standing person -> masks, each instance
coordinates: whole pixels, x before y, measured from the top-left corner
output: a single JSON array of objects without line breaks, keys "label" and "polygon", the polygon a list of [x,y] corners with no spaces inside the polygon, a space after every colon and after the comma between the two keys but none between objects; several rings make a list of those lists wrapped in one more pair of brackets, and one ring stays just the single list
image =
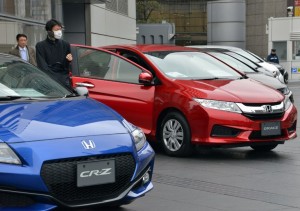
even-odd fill
[{"label": "standing person", "polygon": [[71,88],[70,78],[69,73],[69,65],[73,58],[72,59],[70,44],[67,42],[61,39],[62,35],[62,30],[63,26],[60,22],[54,19],[51,19],[46,23],[45,28],[47,32],[47,37],[45,40],[41,41],[36,44],[36,55],[37,63],[38,67],[46,72],[63,85],[67,87]]},{"label": "standing person", "polygon": [[272,49],[270,54],[268,55],[267,60],[269,62],[278,63],[279,65],[279,59],[277,55],[276,54],[276,49]]},{"label": "standing person", "polygon": [[27,36],[24,34],[17,34],[16,36],[17,46],[10,51],[9,54],[11,54],[17,56],[30,63],[36,66],[37,65],[36,60],[35,50],[27,45]]}]

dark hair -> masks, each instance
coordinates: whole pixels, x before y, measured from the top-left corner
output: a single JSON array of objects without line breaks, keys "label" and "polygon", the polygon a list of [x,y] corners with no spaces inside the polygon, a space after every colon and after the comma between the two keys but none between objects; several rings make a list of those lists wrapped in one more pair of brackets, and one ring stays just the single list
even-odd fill
[{"label": "dark hair", "polygon": [[47,22],[45,26],[46,31],[52,31],[52,28],[56,25],[57,25],[63,28],[63,27],[62,23],[54,19],[52,19],[48,21]]},{"label": "dark hair", "polygon": [[276,52],[276,49],[271,49],[272,52]]},{"label": "dark hair", "polygon": [[25,37],[27,41],[27,36],[24,34],[17,34],[16,37],[17,42],[18,41],[20,37]]}]

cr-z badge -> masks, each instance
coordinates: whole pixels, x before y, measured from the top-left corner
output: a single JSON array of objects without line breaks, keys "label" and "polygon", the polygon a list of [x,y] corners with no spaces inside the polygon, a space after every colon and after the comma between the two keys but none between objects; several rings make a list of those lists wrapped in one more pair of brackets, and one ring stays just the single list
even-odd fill
[{"label": "cr-z badge", "polygon": [[103,168],[105,169],[98,170],[84,171],[80,173],[80,177],[90,177],[94,175],[95,176],[102,176],[111,174],[112,172],[111,173],[112,168]]},{"label": "cr-z badge", "polygon": [[84,140],[81,142],[84,148],[87,149],[92,149],[96,148],[96,146],[93,140]]}]

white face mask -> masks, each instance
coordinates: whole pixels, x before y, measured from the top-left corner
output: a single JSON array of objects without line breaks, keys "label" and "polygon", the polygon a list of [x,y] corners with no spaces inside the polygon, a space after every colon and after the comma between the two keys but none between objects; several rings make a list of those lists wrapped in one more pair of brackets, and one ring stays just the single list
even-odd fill
[{"label": "white face mask", "polygon": [[62,30],[58,30],[53,32],[54,34],[54,38],[57,39],[61,39],[62,35]]}]

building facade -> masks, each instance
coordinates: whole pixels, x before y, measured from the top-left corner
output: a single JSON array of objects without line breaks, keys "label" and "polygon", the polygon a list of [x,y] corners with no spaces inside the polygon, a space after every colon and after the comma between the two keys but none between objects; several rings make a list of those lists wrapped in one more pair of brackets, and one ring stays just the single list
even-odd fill
[{"label": "building facade", "polygon": [[269,38],[268,47],[269,52],[272,48],[276,48],[276,52],[279,57],[280,62],[285,68],[289,73],[291,79],[300,79],[300,33],[299,29],[300,23],[300,17],[286,17],[284,18],[269,18],[268,27],[269,31],[268,34]]},{"label": "building facade", "polygon": [[268,26],[268,19],[271,17],[277,18],[280,17],[287,17],[287,7],[293,4],[291,1],[283,0],[246,0],[246,49],[251,51],[265,59],[270,52],[268,46],[268,35],[269,31]]},{"label": "building facade", "polygon": [[[176,45],[189,45],[210,44],[222,41],[226,42],[226,39],[222,40],[222,35],[226,35],[228,29],[225,25],[233,27],[229,34],[232,39],[226,44],[234,43],[234,46],[243,47],[266,59],[269,52],[268,49],[268,19],[271,17],[287,17],[287,7],[294,5],[294,0],[245,0],[241,1],[237,0],[155,0],[160,4],[160,8],[155,11],[153,11],[149,19],[148,23],[160,23],[164,21],[175,24],[176,31],[175,40]],[[210,7],[207,5],[223,5],[218,8],[218,6],[209,11]],[[212,34],[213,30],[208,30],[214,24],[216,33]],[[236,46],[234,41],[238,42]],[[226,7],[227,4],[232,6]],[[139,16],[137,20],[139,23]]]},{"label": "building facade", "polygon": [[174,45],[175,43],[175,25],[170,23],[163,23],[161,24],[137,24],[137,43],[140,44],[170,44]]},{"label": "building facade", "polygon": [[16,43],[16,36],[19,32],[28,35],[28,45],[34,47],[36,43],[46,38],[45,23],[52,18],[59,20],[64,24],[64,39],[71,43],[75,43],[96,46],[119,43],[136,43],[136,19],[135,0],[48,0],[0,0],[0,52],[8,52]]},{"label": "building facade", "polygon": [[217,1],[211,1],[207,2],[207,45],[223,45],[244,48],[246,47],[245,31],[246,27],[245,22],[246,24],[246,7],[245,0],[222,0]]},{"label": "building facade", "polygon": [[[164,22],[170,23],[175,25],[176,29],[176,38],[175,36],[176,45],[192,45],[207,44],[207,17],[206,6],[207,0],[157,0],[160,6],[159,8],[152,12],[151,16],[147,23],[158,24]],[[141,21],[140,20],[138,15],[137,22]]]}]

